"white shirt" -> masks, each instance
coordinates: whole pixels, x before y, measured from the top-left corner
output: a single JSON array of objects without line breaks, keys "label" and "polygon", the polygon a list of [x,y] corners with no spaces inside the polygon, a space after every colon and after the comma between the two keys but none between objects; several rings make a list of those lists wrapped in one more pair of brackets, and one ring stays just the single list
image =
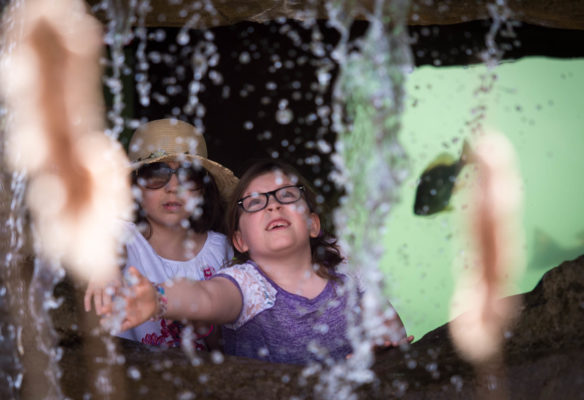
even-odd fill
[{"label": "white shirt", "polygon": [[[229,262],[233,256],[233,250],[225,235],[212,231],[207,231],[207,239],[198,254],[192,259],[185,261],[178,261],[166,259],[158,255],[132,222],[128,226],[130,237],[126,245],[127,257],[124,271],[131,266],[136,267],[140,273],[153,283],[163,283],[170,280],[184,278],[194,280],[204,280],[208,279]],[[179,342],[177,336],[180,330],[175,324],[171,324],[172,320],[160,320],[156,321],[148,321],[136,327],[123,332],[117,335],[124,338],[148,344],[177,346]]]}]

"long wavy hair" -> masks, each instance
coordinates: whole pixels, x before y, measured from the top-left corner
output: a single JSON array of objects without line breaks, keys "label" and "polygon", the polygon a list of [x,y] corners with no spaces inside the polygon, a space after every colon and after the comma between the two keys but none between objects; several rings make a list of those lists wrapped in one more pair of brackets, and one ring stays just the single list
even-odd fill
[{"label": "long wavy hair", "polygon": [[[246,190],[252,181],[259,176],[270,172],[280,171],[292,180],[305,187],[303,194],[305,200],[308,206],[310,212],[315,212],[317,204],[315,191],[305,178],[301,176],[295,168],[288,164],[278,160],[268,159],[256,162],[243,174],[233,192],[231,199],[228,204],[226,219],[227,231],[227,236],[232,244],[235,233],[239,228],[239,220],[243,210],[238,206],[237,201],[242,198]],[[331,234],[322,229],[317,238],[310,238],[311,255],[313,264],[320,266],[316,272],[320,276],[326,279],[336,279],[336,266],[344,260],[337,243],[337,239]],[[235,257],[231,265],[244,262],[250,259],[249,252],[241,253],[235,250]]]},{"label": "long wavy hair", "polygon": [[[190,166],[195,172],[195,182],[201,189],[203,199],[202,206],[202,213],[199,217],[189,216],[189,226],[195,233],[204,233],[211,230],[225,234],[226,233],[224,217],[225,213],[225,203],[220,195],[218,187],[212,175],[204,168],[195,166]],[[134,199],[136,212],[134,221],[141,230],[143,235],[147,239],[152,235],[152,229],[145,211],[142,207],[140,201]],[[138,171],[132,172],[132,185],[137,187]]]}]

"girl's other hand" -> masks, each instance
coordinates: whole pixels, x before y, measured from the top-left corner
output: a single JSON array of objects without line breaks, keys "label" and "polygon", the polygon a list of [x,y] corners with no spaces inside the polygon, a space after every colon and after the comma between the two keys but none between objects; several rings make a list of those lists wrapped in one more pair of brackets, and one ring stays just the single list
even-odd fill
[{"label": "girl's other hand", "polygon": [[[375,345],[371,348],[375,354],[379,354],[393,348],[399,347],[402,345],[411,343],[415,338],[411,335],[401,339],[397,341],[388,340],[384,341],[384,343],[380,345]],[[346,359],[349,359],[354,355],[351,353],[346,356]]]},{"label": "girl's other hand", "polygon": [[113,297],[117,290],[121,285],[121,279],[118,278],[108,283],[99,282],[93,279],[90,280],[84,296],[84,306],[86,313],[92,310],[92,302],[97,315],[102,315],[105,309],[110,307]]},{"label": "girl's other hand", "polygon": [[415,338],[411,335],[398,340],[398,341],[387,340],[386,339],[382,345],[374,345],[373,349],[375,353],[380,353],[384,351],[392,348],[399,347],[402,345],[411,343],[414,339]]}]

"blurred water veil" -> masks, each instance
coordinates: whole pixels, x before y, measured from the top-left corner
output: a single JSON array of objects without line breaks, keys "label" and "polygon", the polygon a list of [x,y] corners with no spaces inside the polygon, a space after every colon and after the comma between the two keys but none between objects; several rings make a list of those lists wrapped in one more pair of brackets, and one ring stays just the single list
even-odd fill
[{"label": "blurred water veil", "polygon": [[[306,369],[306,375],[318,374],[317,394],[329,398],[352,398],[354,388],[376,379],[370,369],[374,359],[369,343],[385,334],[392,334],[383,323],[385,298],[383,276],[378,266],[383,252],[381,239],[387,218],[399,196],[400,185],[408,174],[407,157],[399,141],[400,117],[404,104],[404,84],[412,63],[406,28],[409,0],[384,1],[376,0],[370,9],[365,9],[358,2],[350,1],[331,2],[326,4],[330,25],[338,31],[340,38],[332,54],[332,62],[324,62],[317,72],[321,94],[332,88],[333,100],[331,113],[317,113],[338,136],[331,158],[337,168],[331,179],[346,191],[335,214],[335,226],[345,253],[350,256],[347,269],[359,275],[367,294],[363,300],[362,318],[353,319],[350,334],[354,349],[353,357],[345,361]],[[31,369],[23,368],[23,360],[28,351],[20,346],[22,333],[32,323],[38,331],[32,337],[42,337],[38,349],[49,361],[37,373],[46,377],[45,398],[63,398],[58,382],[60,375],[58,364],[61,353],[51,326],[48,311],[60,305],[53,297],[53,289],[64,273],[58,258],[33,261],[33,279],[25,289],[22,265],[24,254],[42,253],[37,244],[32,244],[36,251],[23,250],[24,243],[30,239],[26,230],[39,230],[40,224],[29,224],[25,193],[32,171],[20,166],[12,177],[3,176],[2,186],[11,190],[2,191],[2,221],[7,221],[7,227],[2,230],[2,243],[10,243],[9,248],[1,248],[6,265],[2,269],[0,296],[9,299],[1,305],[12,312],[12,318],[2,322],[4,352],[1,379],[7,397],[18,398],[22,392],[22,382],[33,377]],[[92,11],[105,13],[107,21],[103,40],[110,48],[110,57],[102,60],[108,71],[102,81],[112,96],[111,107],[107,111],[108,128],[101,129],[112,139],[117,139],[124,127],[136,127],[137,120],[126,121],[122,114],[125,106],[122,78],[126,65],[124,46],[132,40],[138,40],[136,85],[140,103],[148,105],[152,95],[148,78],[149,62],[145,52],[146,29],[143,25],[150,6],[150,1],[98,1]],[[203,88],[200,82],[203,76],[210,76],[219,84],[222,80],[211,71],[217,60],[212,33],[206,33],[201,45],[196,46],[193,61],[196,67],[189,88],[189,101],[183,108],[197,126],[202,127],[205,110],[198,97]],[[192,15],[177,37],[177,44],[187,45],[189,41],[186,33],[189,29],[200,28],[197,9],[213,15],[214,8],[209,1],[200,6],[185,7],[185,12]],[[304,10],[305,26],[313,25],[312,51],[318,54],[323,48],[311,10]],[[350,37],[351,26],[356,18],[367,16],[369,24],[364,36],[355,40]],[[101,387],[97,394],[107,398],[113,393],[112,382],[106,375],[97,372],[95,385]],[[287,101],[280,100],[275,118],[284,126],[294,118]],[[1,116],[3,135],[15,117],[3,104]],[[3,34],[3,61],[9,58],[14,47]],[[25,10],[35,2],[15,1],[6,7]],[[20,21],[5,19],[4,26],[16,33]],[[331,69],[333,61],[340,69],[334,81]],[[100,109],[94,109],[95,116],[101,116]],[[71,2],[82,8],[82,2]],[[331,143],[321,143],[322,148]]]}]

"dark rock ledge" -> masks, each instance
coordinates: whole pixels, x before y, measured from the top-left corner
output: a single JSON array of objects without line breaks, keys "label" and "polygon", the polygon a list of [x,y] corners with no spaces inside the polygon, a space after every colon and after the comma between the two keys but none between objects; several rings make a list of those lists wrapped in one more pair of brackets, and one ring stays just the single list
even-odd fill
[{"label": "dark rock ledge", "polygon": [[[565,262],[547,273],[533,290],[523,295],[523,306],[520,315],[507,335],[502,363],[480,375],[457,355],[450,340],[447,323],[431,332],[405,350],[394,349],[379,355],[373,368],[378,380],[354,390],[360,399],[458,399],[489,398],[530,399],[577,399],[584,391],[584,256]],[[131,342],[111,340],[116,346],[115,354],[123,356],[125,364],[107,363],[107,352],[103,340],[71,329],[73,315],[84,316],[74,302],[67,302],[54,315],[54,323],[65,351],[59,365],[62,371],[61,386],[64,395],[73,399],[93,398],[134,399],[138,398],[197,399],[298,399],[319,398],[314,389],[318,378],[302,376],[302,368],[226,356],[219,364],[206,353],[200,366],[194,366],[181,350],[155,351]],[[57,289],[57,293],[71,292],[71,285],[61,284]]]}]

